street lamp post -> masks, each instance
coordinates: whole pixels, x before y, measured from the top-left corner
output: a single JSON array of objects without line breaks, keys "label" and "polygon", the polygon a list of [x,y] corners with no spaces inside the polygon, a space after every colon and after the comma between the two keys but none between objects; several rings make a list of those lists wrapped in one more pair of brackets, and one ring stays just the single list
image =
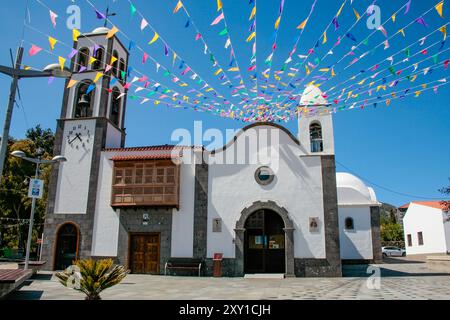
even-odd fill
[{"label": "street lamp post", "polygon": [[13,110],[18,86],[18,80],[22,78],[29,78],[52,77],[67,78],[71,78],[71,72],[66,68],[62,69],[58,64],[53,64],[48,66],[42,71],[27,70],[21,69],[22,60],[24,49],[23,47],[19,47],[17,52],[15,64],[13,68],[0,65],[0,73],[6,74],[12,78],[10,90],[9,101],[5,116],[0,146],[0,183],[3,175],[4,161],[5,161],[7,148],[12,115]]},{"label": "street lamp post", "polygon": [[[12,151],[11,155],[36,164],[35,175],[35,179],[39,179],[39,175],[40,173],[39,169],[41,164],[53,164],[68,161],[65,157],[59,155],[52,158],[52,160],[44,160],[39,157],[37,158],[33,158],[27,157],[23,151]],[[28,234],[26,250],[25,264],[24,269],[26,270],[28,269],[29,261],[30,250],[31,248],[32,234],[34,219],[35,208],[36,202],[36,197],[32,197],[32,202],[30,218]]]}]

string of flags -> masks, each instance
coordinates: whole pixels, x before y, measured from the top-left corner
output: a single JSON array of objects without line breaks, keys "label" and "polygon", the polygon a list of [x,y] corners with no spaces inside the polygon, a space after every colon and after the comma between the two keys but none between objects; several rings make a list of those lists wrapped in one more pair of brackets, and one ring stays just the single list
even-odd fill
[{"label": "string of flags", "polygon": [[[294,117],[353,109],[361,103],[362,109],[375,101],[374,106],[384,103],[389,106],[396,99],[411,95],[418,99],[424,91],[432,90],[437,94],[440,86],[447,84],[447,79],[442,74],[448,71],[449,60],[446,47],[447,25],[429,17],[434,11],[439,19],[445,19],[445,0],[435,1],[427,11],[413,17],[411,13],[415,4],[410,0],[404,0],[403,5],[366,36],[353,28],[366,16],[370,18],[371,10],[361,10],[359,2],[344,0],[337,7],[337,11],[330,19],[327,27],[318,34],[317,41],[305,50],[305,41],[300,41],[304,33],[318,31],[308,27],[316,23],[315,18],[324,19],[324,12],[314,15],[317,0],[313,1],[308,15],[301,17],[295,28],[298,32],[295,43],[280,67],[275,66],[275,55],[279,53],[278,39],[287,0],[279,0],[276,14],[270,22],[272,33],[271,48],[259,64],[257,58],[257,0],[249,0],[248,30],[243,39],[250,48],[250,60],[246,68],[240,69],[224,10],[223,0],[214,1],[215,12],[208,24],[211,29],[215,29],[215,40],[220,40],[229,60],[221,65],[219,56],[214,53],[205,34],[198,27],[182,0],[174,0],[173,15],[185,14],[184,30],[193,30],[192,43],[199,46],[205,61],[211,65],[209,75],[202,75],[195,71],[192,64],[182,57],[165,38],[163,33],[153,27],[151,20],[144,16],[132,0],[128,0],[131,22],[128,27],[137,29],[145,39],[145,46],[128,36],[120,26],[111,22],[106,15],[96,8],[90,0],[85,0],[92,8],[96,18],[109,22],[112,26],[105,35],[106,39],[122,36],[129,40],[129,48],[134,58],[138,49],[139,59],[133,62],[143,69],[152,69],[158,79],[153,79],[130,64],[128,71],[120,70],[117,75],[112,72],[117,61],[117,57],[109,57],[110,61],[103,62],[105,68],[94,73],[93,83],[87,87],[87,93],[102,85],[102,77],[109,76],[113,84],[118,81],[122,82],[126,92],[121,95],[144,104],[150,102],[171,104],[175,107],[189,108],[245,122],[264,121],[288,121]],[[77,56],[86,54],[69,46],[68,52],[62,53],[64,42],[53,35],[47,35],[46,42],[29,41],[28,55],[31,59],[45,52],[56,57],[61,70]],[[314,109],[298,106],[305,87],[311,85],[321,87],[322,97],[330,101],[330,105]],[[42,0],[34,0],[47,9],[50,29],[57,29],[60,24],[58,12],[44,4]],[[80,65],[78,72],[84,72],[97,61],[95,43],[87,55],[86,65]],[[440,79],[426,82],[419,87],[408,87],[422,77],[431,79],[436,77]],[[72,29],[71,34],[72,41],[76,43],[82,34],[82,30]],[[363,66],[375,54],[383,58],[372,66]],[[403,48],[394,53],[390,52],[398,43],[407,43]],[[70,79],[67,84],[68,89],[78,84],[77,79]],[[155,59],[154,52],[158,50],[166,59]],[[402,25],[403,16],[412,18],[408,24]],[[353,25],[344,32],[339,33],[349,21]],[[215,87],[206,80],[208,76],[214,78]],[[381,37],[381,41],[372,44],[374,37]],[[349,69],[356,71],[346,79]],[[112,87],[102,88],[111,92]],[[339,48],[345,52],[337,54]],[[242,77],[245,71],[249,77]],[[424,37],[422,31],[428,31]],[[412,27],[418,30],[411,32]]]}]

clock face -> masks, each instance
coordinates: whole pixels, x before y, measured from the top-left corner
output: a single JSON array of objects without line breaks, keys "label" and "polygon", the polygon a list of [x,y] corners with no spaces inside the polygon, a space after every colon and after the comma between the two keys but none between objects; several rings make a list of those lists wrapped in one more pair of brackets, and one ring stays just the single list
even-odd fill
[{"label": "clock face", "polygon": [[86,149],[91,143],[93,138],[92,133],[88,127],[84,124],[75,124],[77,125],[70,126],[67,136],[67,142],[71,149],[77,150],[82,149]]}]

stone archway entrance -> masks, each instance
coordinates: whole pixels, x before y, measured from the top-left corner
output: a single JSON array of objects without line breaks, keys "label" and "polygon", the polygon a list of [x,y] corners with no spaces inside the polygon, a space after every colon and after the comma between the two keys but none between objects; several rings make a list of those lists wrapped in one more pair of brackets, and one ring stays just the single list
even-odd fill
[{"label": "stone archway entrance", "polygon": [[275,211],[264,209],[255,212],[248,217],[245,223],[244,256],[244,269],[245,273],[285,273],[285,244],[284,223],[281,217]]},{"label": "stone archway entrance", "polygon": [[247,273],[283,273],[287,276],[294,276],[294,252],[293,233],[294,229],[292,221],[289,217],[286,209],[277,205],[275,202],[271,201],[264,202],[258,201],[242,211],[240,219],[237,221],[235,230],[236,234],[235,246],[236,268],[236,274],[241,276]]},{"label": "stone archway entrance", "polygon": [[54,270],[63,270],[73,264],[73,261],[77,259],[78,255],[79,231],[76,225],[72,223],[66,223],[60,227],[57,233],[56,248]]}]

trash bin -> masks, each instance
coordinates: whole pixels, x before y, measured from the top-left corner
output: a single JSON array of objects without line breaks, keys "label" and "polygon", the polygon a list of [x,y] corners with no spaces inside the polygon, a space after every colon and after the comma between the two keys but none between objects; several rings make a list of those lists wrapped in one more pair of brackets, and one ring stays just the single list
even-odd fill
[{"label": "trash bin", "polygon": [[213,276],[216,277],[221,277],[222,275],[222,260],[223,254],[221,253],[214,253],[213,262]]}]

